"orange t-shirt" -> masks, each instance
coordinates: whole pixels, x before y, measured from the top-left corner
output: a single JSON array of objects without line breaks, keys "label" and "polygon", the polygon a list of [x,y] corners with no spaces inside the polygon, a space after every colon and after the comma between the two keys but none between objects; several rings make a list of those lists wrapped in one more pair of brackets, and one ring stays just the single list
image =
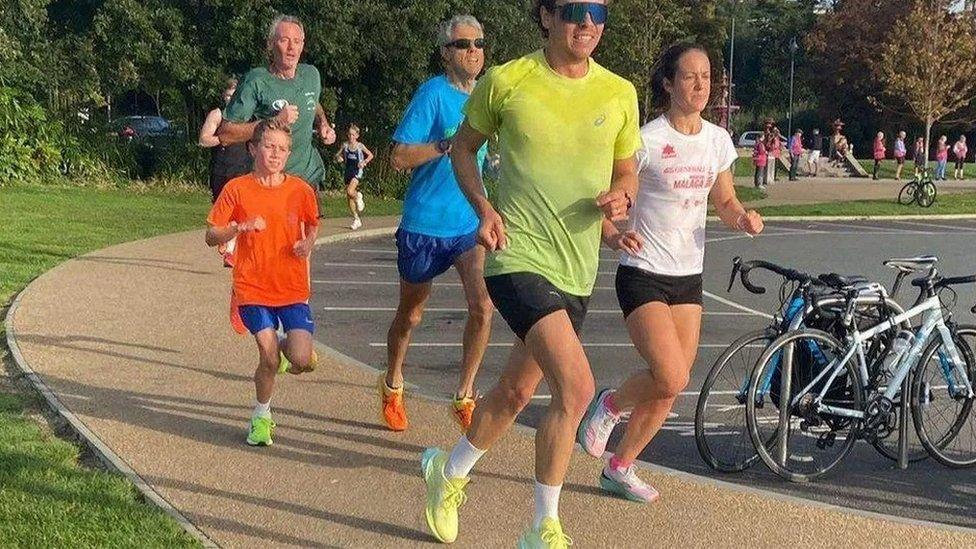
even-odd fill
[{"label": "orange t-shirt", "polygon": [[264,230],[244,232],[238,235],[233,273],[234,290],[240,305],[261,305],[275,307],[307,302],[310,294],[308,260],[294,255],[293,245],[305,236],[305,227],[318,226],[318,206],[314,190],[300,178],[288,174],[281,185],[273,188],[263,187],[252,173],[228,181],[209,214],[206,222],[214,226],[226,226],[232,221],[241,223],[259,216],[263,217],[267,225]]}]

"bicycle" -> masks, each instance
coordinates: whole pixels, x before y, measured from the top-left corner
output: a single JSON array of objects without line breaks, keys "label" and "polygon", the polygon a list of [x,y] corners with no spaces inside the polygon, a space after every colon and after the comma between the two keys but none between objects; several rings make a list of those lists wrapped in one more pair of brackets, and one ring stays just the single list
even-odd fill
[{"label": "bicycle", "polygon": [[[695,438],[698,451],[705,463],[715,470],[726,473],[742,472],[760,459],[750,440],[745,419],[745,398],[752,369],[762,351],[779,336],[804,325],[829,327],[837,322],[838,314],[830,310],[845,302],[837,292],[846,283],[866,283],[867,279],[860,277],[831,277],[832,286],[808,274],[763,261],[742,262],[738,256],[734,260],[728,288],[730,292],[738,274],[743,286],[753,294],[764,294],[766,289],[751,282],[749,273],[756,268],[767,270],[784,277],[780,289],[780,307],[769,326],[745,334],[731,343],[712,365],[699,393],[695,416]],[[861,321],[866,322],[883,317],[875,299],[863,301],[857,313]],[[891,266],[899,271],[893,286],[893,294],[897,291],[904,277],[915,271],[900,264]],[[880,441],[876,447],[885,457],[896,459],[896,451]],[[902,312],[901,307],[890,298],[881,306],[893,315]],[[884,351],[883,342],[879,340],[875,355]]]},{"label": "bicycle", "polygon": [[905,205],[909,205],[915,202],[920,206],[925,208],[929,207],[934,203],[937,193],[937,189],[931,177],[929,168],[925,167],[901,188],[897,200],[899,204]]},{"label": "bicycle", "polygon": [[[970,415],[975,398],[971,380],[976,372],[972,348],[958,336],[960,329],[944,313],[940,293],[954,285],[976,283],[976,275],[941,279],[934,266],[936,259],[931,258],[928,274],[911,282],[921,290],[913,307],[862,331],[855,319],[856,299],[880,295],[877,288],[851,286],[846,289],[843,323],[847,328],[844,340],[822,330],[803,328],[783,334],[766,349],[753,369],[746,400],[746,417],[750,437],[762,461],[779,476],[795,482],[809,481],[825,474],[848,454],[858,439],[874,442],[891,434],[897,422],[896,400],[906,377],[914,373],[908,398],[916,432],[925,451],[939,462],[959,468],[976,465],[976,443],[967,435],[968,453],[959,458],[957,450],[950,456],[949,447],[958,437]],[[915,333],[900,328],[896,337],[903,345],[892,344],[882,363],[870,365],[863,348],[877,337],[918,316],[923,321]],[[946,396],[957,409],[945,429],[926,424],[933,402]],[[778,370],[780,375],[773,416],[759,416],[768,395],[763,392]],[[809,380],[802,380],[800,391],[793,392],[792,377],[803,366],[818,373]],[[934,375],[922,376],[931,363],[944,383],[933,384]],[[831,451],[837,445],[836,454],[820,459],[814,451]],[[964,326],[965,334],[976,328]],[[774,425],[770,433],[764,426]]]}]

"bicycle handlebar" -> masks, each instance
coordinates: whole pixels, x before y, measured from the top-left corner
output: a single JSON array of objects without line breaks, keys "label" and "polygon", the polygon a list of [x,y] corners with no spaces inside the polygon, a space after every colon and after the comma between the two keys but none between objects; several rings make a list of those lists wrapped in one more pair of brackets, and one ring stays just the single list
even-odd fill
[{"label": "bicycle handlebar", "polygon": [[757,285],[751,282],[749,274],[752,269],[760,268],[776,273],[788,280],[804,283],[808,283],[813,281],[813,277],[805,273],[793,269],[787,268],[762,260],[754,260],[746,262],[742,261],[741,257],[737,256],[733,259],[733,268],[731,273],[727,291],[731,291],[733,285],[737,274],[743,286],[750,292],[754,294],[761,295],[766,292],[765,287]]}]

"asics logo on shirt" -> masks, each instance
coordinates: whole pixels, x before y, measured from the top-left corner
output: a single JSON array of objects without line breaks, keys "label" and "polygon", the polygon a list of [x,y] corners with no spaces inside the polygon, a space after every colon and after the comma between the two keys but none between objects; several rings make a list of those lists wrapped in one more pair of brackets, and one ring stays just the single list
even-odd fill
[{"label": "asics logo on shirt", "polygon": [[676,158],[677,154],[674,148],[671,144],[666,144],[662,150],[662,159]]},{"label": "asics logo on shirt", "polygon": [[276,99],[272,104],[272,108],[276,111],[280,111],[288,105],[288,101],[284,99]]},{"label": "asics logo on shirt", "polygon": [[594,126],[598,127],[603,125],[602,124],[606,121],[606,116],[605,114],[601,114],[594,122]]}]

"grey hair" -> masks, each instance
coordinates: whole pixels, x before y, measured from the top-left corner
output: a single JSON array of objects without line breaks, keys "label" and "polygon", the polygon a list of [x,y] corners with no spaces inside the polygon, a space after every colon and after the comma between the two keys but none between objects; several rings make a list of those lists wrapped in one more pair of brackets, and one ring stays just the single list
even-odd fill
[{"label": "grey hair", "polygon": [[296,25],[301,29],[304,35],[304,25],[298,17],[282,14],[275,17],[271,22],[268,28],[267,39],[267,49],[269,55],[273,55],[273,45],[277,37],[277,32],[278,26],[282,23],[291,23]]},{"label": "grey hair", "polygon": [[437,35],[437,42],[438,46],[443,47],[452,41],[452,37],[455,30],[461,26],[470,26],[475,28],[483,34],[484,32],[482,24],[473,16],[469,15],[455,15],[450,19],[439,24]]}]

